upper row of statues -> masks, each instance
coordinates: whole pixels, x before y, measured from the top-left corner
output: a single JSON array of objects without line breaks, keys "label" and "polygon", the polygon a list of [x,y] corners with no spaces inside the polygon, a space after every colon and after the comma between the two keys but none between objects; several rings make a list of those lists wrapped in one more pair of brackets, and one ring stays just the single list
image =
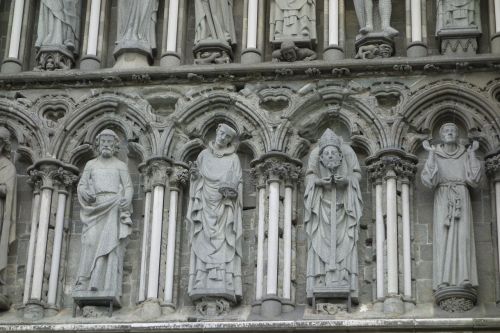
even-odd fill
[{"label": "upper row of statues", "polygon": [[[37,69],[42,70],[67,69],[73,65],[79,49],[81,0],[42,0],[35,46],[37,50]],[[269,20],[270,28],[269,40],[273,47],[273,61],[284,61],[313,60],[317,58],[314,48],[317,43],[316,10],[316,0],[271,0]],[[237,42],[233,13],[233,0],[195,0],[195,32],[193,53],[197,64],[220,63],[228,63],[232,61],[234,47]],[[114,56],[133,49],[151,58],[156,45],[155,35],[158,0],[122,0],[118,2],[117,35]],[[390,57],[393,53],[394,47],[392,38],[399,33],[391,24],[392,0],[378,0],[378,7],[375,0],[354,0],[354,5],[360,28],[355,42],[358,58]],[[439,37],[448,30],[460,35],[460,31],[471,34],[471,30],[481,33],[479,0],[437,0],[437,26],[436,33]]]}]

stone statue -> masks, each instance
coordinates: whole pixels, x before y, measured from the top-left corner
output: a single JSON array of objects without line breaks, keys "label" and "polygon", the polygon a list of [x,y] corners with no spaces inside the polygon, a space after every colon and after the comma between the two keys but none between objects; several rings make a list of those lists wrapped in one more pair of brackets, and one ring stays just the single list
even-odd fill
[{"label": "stone statue", "polygon": [[319,140],[319,145],[310,154],[306,176],[306,187],[304,197],[304,207],[305,213],[304,222],[308,239],[307,279],[306,286],[307,296],[310,301],[314,295],[321,298],[322,293],[330,295],[336,290],[345,290],[350,293],[352,298],[356,300],[358,296],[358,263],[357,246],[359,222],[362,214],[362,201],[359,181],[361,177],[359,162],[352,148],[347,144],[331,130],[327,129]]},{"label": "stone statue", "polygon": [[37,34],[35,45],[37,52],[37,65],[36,70],[44,70],[67,69],[71,68],[75,61],[75,58],[78,53],[81,9],[81,1],[75,0],[41,0]]},{"label": "stone statue", "polygon": [[387,58],[391,56],[393,52],[392,47],[388,44],[372,44],[360,46],[354,59],[368,59],[383,58]]},{"label": "stone statue", "polygon": [[196,59],[210,59],[212,54],[216,54],[216,57],[211,61],[214,63],[227,63],[231,62],[232,56],[232,48],[236,43],[236,36],[233,15],[233,0],[195,0],[195,34],[194,47],[193,51]]},{"label": "stone statue", "polygon": [[191,258],[190,262],[188,294],[195,301],[212,297],[225,300],[231,303],[237,303],[242,297],[241,265],[242,245],[242,171],[234,142],[236,138],[236,132],[226,124],[221,124],[217,127],[215,140],[205,149],[200,154],[191,169],[190,199],[188,207],[187,216],[190,226]]},{"label": "stone statue", "polygon": [[360,27],[360,34],[362,35],[371,34],[369,33],[380,31],[384,33],[388,36],[396,36],[399,32],[391,26],[390,24],[392,9],[392,5],[391,0],[379,0],[378,7],[379,16],[380,16],[381,25],[379,28],[375,28],[374,23],[374,19],[373,6],[374,8],[373,0],[354,0],[354,4],[356,13]]},{"label": "stone statue", "polygon": [[75,291],[105,292],[112,296],[117,297],[121,295],[123,260],[127,239],[131,232],[132,223],[131,219],[133,188],[127,165],[115,156],[118,149],[119,137],[111,130],[105,129],[96,137],[96,145],[99,156],[86,164],[77,188],[79,202],[81,206],[80,217],[83,224],[81,254]]},{"label": "stone statue", "polygon": [[[10,159],[11,149],[10,132],[4,127],[0,125],[0,227],[0,272],[3,272],[7,266],[8,250],[9,244],[15,240],[16,207],[17,201],[17,189],[16,170],[14,165]],[[3,277],[0,283],[4,284]]]},{"label": "stone statue", "polygon": [[475,155],[479,145],[475,140],[469,148],[458,143],[458,127],[452,123],[445,123],[440,129],[439,133],[443,143],[436,146],[430,145],[428,141],[423,141],[423,146],[429,154],[421,175],[421,180],[425,186],[435,189],[434,198],[434,214],[433,221],[434,229],[433,262],[433,288],[435,292],[444,291],[452,287],[452,292],[458,288],[468,290],[478,286],[471,202],[468,186],[474,187],[478,186],[481,175],[481,164]]},{"label": "stone statue", "polygon": [[443,29],[476,29],[481,30],[480,7],[480,0],[437,0],[437,11],[438,15],[436,24],[437,24],[436,32],[438,32]]},{"label": "stone statue", "polygon": [[128,50],[145,54],[151,59],[153,55],[153,50],[156,49],[156,39],[155,30],[157,18],[158,0],[143,0],[139,1],[133,0],[120,0],[118,3],[117,39],[114,54],[117,57]]},{"label": "stone statue", "polygon": [[316,33],[316,0],[273,0],[271,3],[270,25],[271,23],[271,42],[276,42],[280,43],[286,40],[291,40],[295,42],[307,41],[307,43],[315,42],[317,38]]},{"label": "stone statue", "polygon": [[287,40],[289,41],[284,41],[281,45],[280,49],[273,51],[272,56],[272,62],[285,62],[306,61],[317,60],[317,53],[307,48],[298,48],[292,40]]}]

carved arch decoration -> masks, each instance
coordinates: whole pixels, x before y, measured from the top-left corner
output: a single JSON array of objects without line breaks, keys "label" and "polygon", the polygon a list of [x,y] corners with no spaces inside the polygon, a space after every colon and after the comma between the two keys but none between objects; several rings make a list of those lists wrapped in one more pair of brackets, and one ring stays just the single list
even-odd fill
[{"label": "carved arch decoration", "polygon": [[349,131],[348,135],[352,145],[360,148],[370,155],[387,146],[389,142],[386,127],[376,115],[373,107],[364,95],[364,88],[352,86],[347,82],[342,84],[336,82],[326,82],[306,91],[301,90],[303,94],[300,98],[301,103],[296,103],[284,116],[285,120],[276,131],[275,140],[276,149],[284,151],[285,147],[290,147],[288,154],[294,158],[299,158],[309,151],[312,142],[324,123],[337,121],[344,125]]},{"label": "carved arch decoration", "polygon": [[20,104],[15,98],[0,96],[0,117],[2,120],[2,125],[6,127],[17,141],[17,154],[32,163],[39,159],[49,156],[49,152],[50,142],[40,126],[41,120],[38,114],[30,111],[31,103],[26,100],[27,103]]},{"label": "carved arch decoration", "polygon": [[468,137],[479,141],[483,151],[487,152],[496,148],[499,144],[498,133],[500,133],[500,126],[495,105],[488,93],[467,82],[452,80],[434,82],[421,88],[413,93],[401,109],[401,118],[394,125],[393,135],[395,146],[401,148],[410,153],[415,153],[420,147],[421,141],[432,138],[432,132],[440,118],[446,116],[456,117],[457,121],[464,124]]},{"label": "carved arch decoration", "polygon": [[192,92],[180,103],[177,104],[178,108],[171,118],[176,120],[175,134],[171,135],[165,143],[163,154],[177,161],[183,161],[195,150],[203,148],[204,144],[203,140],[206,136],[208,131],[218,122],[227,122],[236,129],[240,136],[240,142],[250,149],[255,157],[267,152],[270,146],[270,137],[268,121],[264,115],[259,112],[258,101],[247,98],[229,88],[221,89],[204,89]]},{"label": "carved arch decoration", "polygon": [[63,130],[56,133],[53,142],[53,155],[62,161],[73,164],[83,156],[93,154],[94,142],[96,135],[107,126],[113,126],[119,128],[123,133],[130,149],[137,154],[142,162],[152,155],[156,149],[159,135],[156,129],[150,125],[154,120],[150,111],[150,106],[148,102],[140,98],[124,94],[104,91],[100,93],[85,97],[76,103],[70,117],[61,125]]}]

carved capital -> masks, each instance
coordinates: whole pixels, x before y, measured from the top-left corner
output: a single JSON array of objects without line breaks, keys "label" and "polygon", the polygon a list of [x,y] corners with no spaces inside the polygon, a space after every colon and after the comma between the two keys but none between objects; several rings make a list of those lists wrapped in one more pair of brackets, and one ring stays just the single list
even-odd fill
[{"label": "carved capital", "polygon": [[487,175],[492,179],[496,181],[500,181],[500,152],[486,156],[485,163],[485,167]]},{"label": "carved capital", "polygon": [[416,172],[416,165],[418,161],[416,157],[399,150],[394,149],[380,152],[379,154],[367,160],[369,177],[375,182],[380,180],[389,175],[395,176],[399,179],[409,181],[414,179]]},{"label": "carved capital", "polygon": [[74,185],[78,182],[79,177],[71,171],[63,169],[61,166],[60,168],[55,171],[54,172],[52,176],[53,176],[54,184],[58,186],[60,190],[67,191],[71,190]]},{"label": "carved capital", "polygon": [[148,162],[147,169],[147,174],[149,178],[150,184],[152,187],[157,186],[165,186],[168,178],[170,174],[172,174],[173,169],[172,169],[171,165],[168,161],[161,159],[153,159]]},{"label": "carved capital", "polygon": [[259,159],[252,162],[253,169],[252,169],[251,173],[258,187],[265,185],[265,181],[283,181],[288,185],[300,181],[302,174],[302,164],[301,162],[281,153],[271,153],[265,155]]},{"label": "carved capital", "polygon": [[185,186],[188,184],[190,176],[189,175],[189,171],[184,167],[180,166],[176,166],[172,168],[172,171],[169,178],[170,186],[173,188],[180,188]]},{"label": "carved capital", "polygon": [[[69,183],[72,181],[71,177],[65,179],[64,173],[69,171],[65,170],[65,164],[59,160],[51,159],[44,159],[37,162],[32,166],[28,168],[28,173],[30,177],[30,181],[33,185],[35,190],[43,189],[46,188],[53,189],[55,185],[60,185],[61,181],[63,184],[65,181]],[[72,170],[75,167],[71,167]]]}]

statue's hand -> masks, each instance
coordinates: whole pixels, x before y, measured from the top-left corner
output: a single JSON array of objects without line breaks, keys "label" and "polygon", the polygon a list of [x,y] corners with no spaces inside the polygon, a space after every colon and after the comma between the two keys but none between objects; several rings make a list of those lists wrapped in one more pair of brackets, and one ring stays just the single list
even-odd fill
[{"label": "statue's hand", "polygon": [[7,194],[7,188],[5,184],[0,184],[0,198],[5,198]]},{"label": "statue's hand", "polygon": [[80,192],[81,197],[87,202],[90,203],[94,203],[96,201],[96,197],[95,196],[90,194],[86,191],[85,190]]},{"label": "statue's hand", "polygon": [[429,141],[428,140],[424,140],[422,144],[424,149],[429,152],[435,153],[434,152],[436,151],[436,147],[434,145],[430,145]]},{"label": "statue's hand", "polygon": [[473,152],[477,151],[477,150],[479,147],[479,142],[474,140],[472,144],[467,148],[469,149],[467,149],[469,153],[473,153]]},{"label": "statue's hand", "polygon": [[327,187],[331,186],[332,182],[332,181],[331,177],[327,177],[325,178],[319,178],[315,180],[315,185],[318,186],[323,187]]},{"label": "statue's hand", "polygon": [[334,176],[335,184],[341,185],[343,186],[348,185],[349,181],[348,181],[347,177],[345,177],[340,175],[336,175]]}]

